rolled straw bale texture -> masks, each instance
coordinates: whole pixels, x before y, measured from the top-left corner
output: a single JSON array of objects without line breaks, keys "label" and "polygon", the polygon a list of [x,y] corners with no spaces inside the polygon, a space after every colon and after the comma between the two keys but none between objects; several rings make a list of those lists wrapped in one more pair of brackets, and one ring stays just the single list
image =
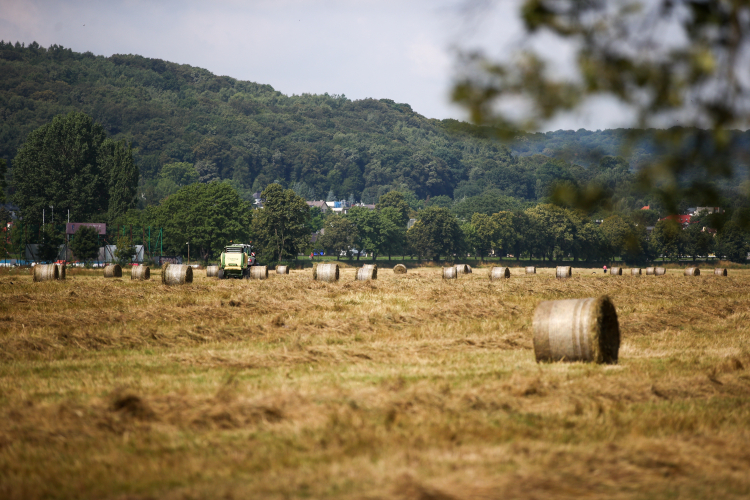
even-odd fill
[{"label": "rolled straw bale texture", "polygon": [[45,265],[41,264],[37,264],[33,269],[33,281],[38,282],[51,280],[55,280],[59,279],[59,270],[55,264],[51,264]]},{"label": "rolled straw bale texture", "polygon": [[714,273],[715,275],[722,276],[727,276],[728,274],[727,269],[725,268],[715,268]]},{"label": "rolled straw bale texture", "polygon": [[642,270],[639,268],[635,268],[631,269],[631,275],[636,276],[637,276],[642,274]]},{"label": "rolled straw bale texture", "polygon": [[467,271],[465,271],[469,274],[473,273],[473,271],[470,265],[467,264],[466,267]]},{"label": "rolled straw bale texture", "polygon": [[289,274],[289,270],[288,266],[284,265],[280,265],[276,267],[276,274]]},{"label": "rolled straw bale texture", "polygon": [[527,274],[536,274],[536,267],[532,266],[529,266],[525,268],[526,275]]},{"label": "rolled straw bale texture", "polygon": [[317,262],[313,264],[313,279],[316,280],[317,280],[317,270],[318,264]]},{"label": "rolled straw bale texture", "polygon": [[569,266],[558,266],[556,269],[556,277],[559,278],[568,278],[572,276],[572,268]]},{"label": "rolled straw bale texture", "polygon": [[217,265],[213,265],[211,266],[207,266],[206,269],[206,277],[218,277],[219,273],[219,266]]},{"label": "rolled straw bale texture", "polygon": [[688,267],[690,268],[686,268],[684,272],[684,276],[700,276],[700,272],[699,268],[695,267]]},{"label": "rolled straw bale texture", "polygon": [[186,265],[166,264],[162,269],[161,279],[162,277],[162,283],[166,285],[176,285],[192,283],[193,277],[193,272],[192,267]]},{"label": "rolled straw bale texture", "polygon": [[104,278],[111,278],[115,277],[120,278],[122,277],[122,270],[120,265],[116,264],[112,265],[107,265],[104,269]]},{"label": "rolled straw bale texture", "polygon": [[322,263],[317,265],[314,269],[314,279],[321,281],[330,282],[336,282],[339,278],[339,268],[338,264],[334,263]]},{"label": "rolled straw bale texture", "polygon": [[249,277],[251,279],[256,279],[263,280],[268,279],[268,266],[250,266]]},{"label": "rolled straw bale texture", "polygon": [[564,361],[569,362],[580,361],[602,363],[617,363],[620,340],[619,325],[615,308],[610,299],[604,296],[597,298],[573,299],[541,302],[535,312],[533,320],[533,343],[537,362],[548,361]]},{"label": "rolled straw bale texture", "polygon": [[456,272],[459,274],[467,274],[471,272],[466,264],[457,264],[459,265],[455,265]]},{"label": "rolled straw bale texture", "polygon": [[407,273],[407,269],[405,265],[401,264],[397,264],[393,269],[394,273],[397,274],[405,274]]},{"label": "rolled straw bale texture", "polygon": [[377,272],[378,268],[377,264],[365,264],[361,267],[365,269],[373,269],[374,271],[374,275],[372,279],[377,279]]},{"label": "rolled straw bale texture", "polygon": [[57,279],[60,280],[65,280],[66,278],[66,264],[62,263],[64,264],[54,264],[58,269],[58,275]]},{"label": "rolled straw bale texture", "polygon": [[612,267],[610,270],[610,274],[614,276],[620,276],[624,273],[622,273],[622,268],[618,267]]},{"label": "rolled straw bale texture", "polygon": [[458,274],[457,270],[455,266],[451,267],[447,267],[442,269],[442,275],[443,279],[457,279]]},{"label": "rolled straw bale texture", "polygon": [[508,267],[492,267],[489,274],[490,280],[491,281],[510,278],[511,273]]},{"label": "rolled straw bale texture", "polygon": [[377,266],[365,266],[357,270],[356,279],[358,281],[362,281],[373,280],[377,279]]},{"label": "rolled straw bale texture", "polygon": [[655,268],[653,267],[648,267],[647,266],[645,275],[654,275],[655,273]]},{"label": "rolled straw bale texture", "polygon": [[662,267],[656,267],[654,271],[654,274],[657,276],[662,276],[666,274],[666,269]]},{"label": "rolled straw bale texture", "polygon": [[131,280],[150,280],[150,266],[133,266],[131,270]]}]

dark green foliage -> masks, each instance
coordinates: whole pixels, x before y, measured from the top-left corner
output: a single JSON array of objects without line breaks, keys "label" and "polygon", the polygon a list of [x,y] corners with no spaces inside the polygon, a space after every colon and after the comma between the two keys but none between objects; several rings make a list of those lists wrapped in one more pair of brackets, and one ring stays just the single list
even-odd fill
[{"label": "dark green foliage", "polygon": [[60,247],[64,241],[62,233],[55,228],[52,224],[45,224],[42,228],[40,236],[41,240],[38,249],[38,257],[40,261],[47,262],[55,262],[60,252]]},{"label": "dark green foliage", "polygon": [[260,251],[263,262],[280,261],[290,257],[295,258],[299,252],[309,244],[310,237],[309,224],[309,209],[304,199],[300,197],[291,189],[284,189],[278,184],[273,184],[268,186],[260,195],[264,205],[263,209],[254,210],[252,220],[252,230],[255,244]]},{"label": "dark green foliage", "polygon": [[132,258],[136,253],[135,245],[132,245],[130,237],[123,235],[119,235],[116,241],[116,247],[115,256],[117,263],[123,266],[131,263]]},{"label": "dark green foliage", "polygon": [[443,255],[449,260],[464,246],[463,233],[456,217],[448,209],[437,207],[430,207],[420,212],[418,221],[407,232],[408,243],[413,253],[421,257],[426,257],[430,259],[438,259]]},{"label": "dark green foliage", "polygon": [[746,230],[739,224],[731,219],[722,229],[718,234],[717,249],[717,254],[733,262],[742,263],[747,263],[747,255],[750,250],[750,236]]},{"label": "dark green foliage", "polygon": [[98,243],[98,234],[95,228],[87,226],[82,226],[77,230],[75,234],[70,237],[70,247],[75,257],[84,262],[89,262],[97,258],[99,246]]},{"label": "dark green foliage", "polygon": [[326,219],[324,229],[324,233],[319,240],[321,245],[328,253],[332,253],[336,255],[338,260],[342,252],[349,252],[358,238],[359,237],[357,228],[350,219],[342,215],[334,214]]},{"label": "dark green foliage", "polygon": [[6,203],[6,193],[5,193],[7,186],[6,178],[7,168],[7,163],[5,159],[0,158],[0,203]]},{"label": "dark green foliage", "polygon": [[[381,196],[376,206],[377,211],[385,208],[390,207],[396,210],[397,214],[396,222],[402,226],[406,226],[409,220],[410,207],[403,194],[403,193],[396,191],[392,191],[382,196]],[[437,198],[447,198],[444,195]]]}]

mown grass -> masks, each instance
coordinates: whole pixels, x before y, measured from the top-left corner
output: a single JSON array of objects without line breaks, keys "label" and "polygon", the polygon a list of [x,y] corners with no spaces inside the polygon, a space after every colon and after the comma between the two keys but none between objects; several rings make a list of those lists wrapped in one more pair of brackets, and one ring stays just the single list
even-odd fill
[{"label": "mown grass", "polygon": [[[612,277],[579,268],[569,280],[555,280],[551,268],[529,277],[514,268],[511,280],[490,283],[483,268],[452,283],[441,280],[438,268],[425,268],[398,275],[381,268],[377,282],[354,282],[355,269],[345,269],[338,284],[313,282],[309,269],[259,282],[209,280],[199,271],[193,285],[168,288],[160,283],[101,278],[100,272],[74,271],[66,282],[32,283],[29,273],[0,273],[0,498],[415,498],[422,499],[525,498],[745,498],[750,494],[750,348],[750,271],[735,270],[726,279],[709,275],[691,279],[672,269],[667,276]],[[609,294],[617,306],[623,338],[618,366],[534,363],[530,320],[540,300],[592,296]]]}]

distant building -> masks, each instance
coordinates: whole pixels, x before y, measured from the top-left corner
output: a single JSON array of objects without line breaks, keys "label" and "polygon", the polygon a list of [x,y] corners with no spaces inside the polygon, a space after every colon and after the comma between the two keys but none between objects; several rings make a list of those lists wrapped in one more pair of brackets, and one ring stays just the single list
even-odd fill
[{"label": "distant building", "polygon": [[327,213],[329,211],[329,207],[327,203],[325,201],[321,200],[319,201],[308,201],[306,202],[309,207],[316,207],[320,209],[323,214]]},{"label": "distant building", "polygon": [[410,229],[416,223],[417,219],[410,218],[407,224],[407,229]]},{"label": "distant building", "polygon": [[708,214],[720,213],[723,212],[720,207],[697,207],[694,212],[695,216],[703,213]]},{"label": "distant building", "polygon": [[640,209],[643,210],[650,210],[650,205],[646,205],[648,206],[644,206]]}]

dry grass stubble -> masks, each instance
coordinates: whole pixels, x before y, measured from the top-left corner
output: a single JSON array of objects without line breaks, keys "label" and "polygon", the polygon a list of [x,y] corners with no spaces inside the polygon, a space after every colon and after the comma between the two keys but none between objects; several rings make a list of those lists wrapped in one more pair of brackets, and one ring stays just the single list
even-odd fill
[{"label": "dry grass stubble", "polygon": [[[514,267],[511,279],[490,283],[484,272],[461,276],[457,281],[442,281],[439,269],[418,269],[401,276],[386,272],[376,281],[354,282],[355,269],[342,269],[339,283],[314,282],[308,270],[257,281],[216,281],[197,275],[192,285],[164,288],[157,277],[142,283],[74,273],[64,282],[32,283],[30,275],[0,275],[0,498],[133,498],[300,497],[460,499],[509,497],[540,498],[746,497],[750,492],[750,434],[749,272],[732,270],[728,278],[709,276],[685,279],[675,270],[664,277],[611,277],[575,269],[573,279],[554,280],[554,269],[527,276]],[[531,315],[539,300],[594,296],[608,293],[618,308],[623,339],[619,365],[535,364],[531,342]]]}]

